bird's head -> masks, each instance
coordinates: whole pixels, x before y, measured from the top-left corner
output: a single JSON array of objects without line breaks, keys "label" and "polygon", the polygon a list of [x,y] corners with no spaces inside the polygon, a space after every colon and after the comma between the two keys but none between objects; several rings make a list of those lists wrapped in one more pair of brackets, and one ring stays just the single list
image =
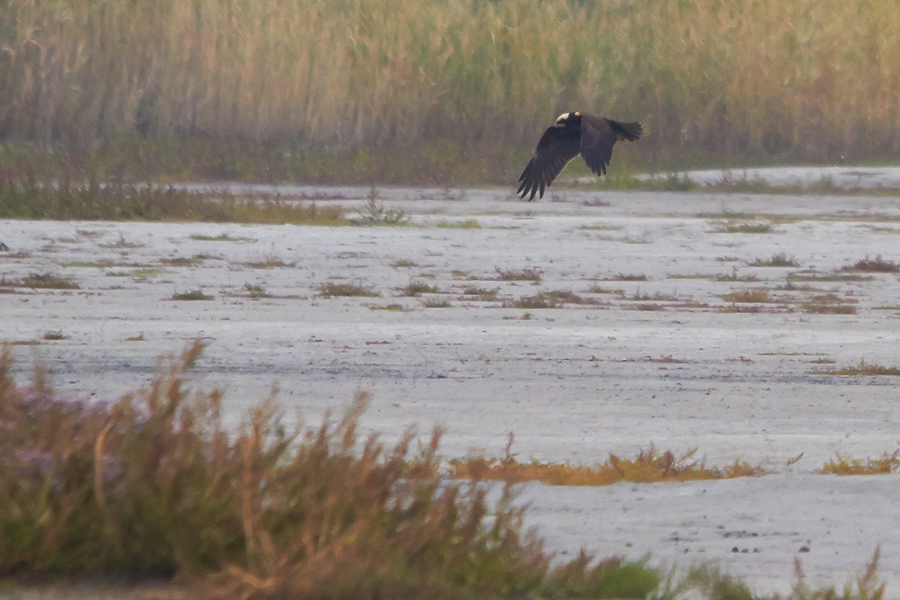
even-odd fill
[{"label": "bird's head", "polygon": [[576,111],[577,112],[568,112],[563,114],[558,117],[555,123],[555,127],[565,128],[580,127],[581,113]]}]

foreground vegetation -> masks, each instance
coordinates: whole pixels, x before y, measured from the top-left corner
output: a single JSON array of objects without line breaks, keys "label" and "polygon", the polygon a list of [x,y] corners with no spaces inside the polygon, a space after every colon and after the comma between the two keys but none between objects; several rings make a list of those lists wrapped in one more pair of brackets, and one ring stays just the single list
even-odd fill
[{"label": "foreground vegetation", "polygon": [[[253,2],[245,0],[109,0],[100,7],[87,0],[8,0],[0,14],[0,89],[0,141],[53,146],[119,144],[109,155],[131,156],[147,170],[177,175],[179,169],[191,170],[199,155],[209,173],[267,177],[266,163],[292,165],[307,178],[326,177],[336,169],[374,173],[387,149],[423,165],[450,165],[446,171],[506,181],[512,173],[494,170],[510,163],[507,146],[529,153],[542,129],[561,111],[579,109],[646,121],[648,134],[641,144],[617,149],[617,164],[646,160],[673,164],[740,159],[765,162],[783,159],[823,161],[896,158],[900,151],[900,4],[865,0],[702,0],[695,2],[613,0],[597,4],[573,0],[421,3],[410,0],[329,0]],[[143,153],[126,148],[130,134],[157,141],[182,140],[185,144]],[[209,153],[209,142],[256,147],[241,155]],[[384,180],[415,178],[417,170],[396,159],[397,173],[379,173]],[[303,152],[331,152],[305,158]]]},{"label": "foreground vegetation", "polygon": [[[159,372],[149,388],[110,402],[67,401],[55,395],[38,365],[31,387],[16,386],[10,373],[12,358],[7,347],[0,356],[0,580],[30,581],[58,577],[111,576],[174,578],[178,587],[199,598],[497,598],[526,592],[544,598],[652,598],[672,600],[691,590],[710,600],[753,600],[746,585],[708,567],[694,567],[676,578],[646,564],[613,558],[598,561],[583,552],[569,562],[552,561],[539,539],[521,528],[525,509],[515,503],[509,481],[493,497],[474,471],[464,475],[473,481],[448,480],[440,471],[438,430],[414,453],[411,432],[390,448],[373,436],[360,441],[356,425],[368,402],[363,393],[337,422],[327,417],[319,427],[288,426],[273,398],[258,404],[237,431],[225,430],[221,413],[222,392],[191,389],[189,373],[205,346],[197,341]],[[865,575],[841,593],[832,589],[814,590],[800,578],[790,598],[801,599],[879,600],[884,590],[876,575],[877,553]]]},{"label": "foreground vegetation", "polygon": [[0,361],[0,577],[112,575],[178,577],[203,598],[421,598],[498,597],[515,590],[570,596],[644,598],[663,581],[660,572],[645,565],[612,559],[598,563],[586,556],[553,568],[538,539],[522,532],[522,508],[515,506],[509,485],[494,503],[483,486],[449,482],[438,474],[438,430],[420,452],[410,451],[411,433],[389,449],[373,437],[359,441],[356,424],[367,402],[363,394],[337,423],[327,418],[320,427],[290,428],[271,399],[257,406],[237,432],[226,431],[221,420],[221,392],[190,390],[185,378],[204,347],[198,341],[156,378],[149,389],[106,404],[58,400],[38,369],[31,388],[16,387],[10,375],[11,356],[7,348]]}]

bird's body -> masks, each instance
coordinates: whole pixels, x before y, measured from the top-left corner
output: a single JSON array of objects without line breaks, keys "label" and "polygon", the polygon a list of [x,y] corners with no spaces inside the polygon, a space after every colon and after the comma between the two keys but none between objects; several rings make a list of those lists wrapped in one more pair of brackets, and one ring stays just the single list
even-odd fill
[{"label": "bird's body", "polygon": [[623,123],[579,112],[569,112],[559,116],[554,125],[547,129],[541,138],[534,154],[519,179],[520,184],[517,193],[531,201],[536,195],[543,196],[545,188],[549,187],[568,162],[580,154],[593,173],[600,175],[605,174],[611,159],[613,147],[617,140],[635,141],[641,137],[644,129],[639,122]]}]

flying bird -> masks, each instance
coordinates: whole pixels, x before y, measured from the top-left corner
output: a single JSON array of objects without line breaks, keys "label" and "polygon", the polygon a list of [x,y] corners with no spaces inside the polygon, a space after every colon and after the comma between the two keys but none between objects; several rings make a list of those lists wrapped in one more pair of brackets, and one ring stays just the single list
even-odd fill
[{"label": "flying bird", "polygon": [[534,199],[536,194],[542,198],[545,188],[550,186],[568,162],[580,154],[592,172],[599,176],[605,174],[611,159],[613,146],[619,140],[636,141],[642,136],[643,128],[640,122],[624,123],[579,112],[568,112],[559,116],[554,125],[548,128],[542,136],[533,155],[519,179],[520,184],[517,193],[530,201]]}]

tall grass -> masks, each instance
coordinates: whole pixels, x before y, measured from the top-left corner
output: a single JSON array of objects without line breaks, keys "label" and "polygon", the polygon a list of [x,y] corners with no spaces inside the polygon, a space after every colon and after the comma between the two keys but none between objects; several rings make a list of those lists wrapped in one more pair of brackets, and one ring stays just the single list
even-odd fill
[{"label": "tall grass", "polygon": [[[461,140],[463,146],[428,146],[443,161],[467,145],[487,140],[530,147],[548,121],[566,109],[583,109],[647,122],[649,134],[640,153],[692,156],[787,157],[820,160],[896,157],[900,150],[900,3],[865,0],[698,0],[694,2],[613,0],[597,3],[575,0],[443,1],[385,0],[108,0],[4,0],[0,18],[0,140],[85,143],[127,134],[276,142],[294,150],[402,145],[428,140]],[[347,157],[357,169],[377,160],[377,153],[361,149]]]}]

